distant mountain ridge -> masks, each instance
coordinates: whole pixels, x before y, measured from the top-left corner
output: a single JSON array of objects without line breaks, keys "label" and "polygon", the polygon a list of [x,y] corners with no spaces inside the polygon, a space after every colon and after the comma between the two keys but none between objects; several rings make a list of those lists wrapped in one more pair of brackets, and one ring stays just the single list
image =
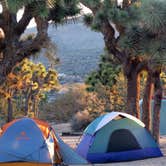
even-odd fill
[{"label": "distant mountain ridge", "polygon": [[[71,21],[70,22],[66,24],[60,25],[57,27],[53,26],[55,25],[50,25],[48,31],[49,36],[54,43],[56,44],[57,50],[58,58],[60,58],[60,64],[56,66],[56,68],[60,76],[60,80],[64,83],[68,82],[72,83],[79,82],[83,81],[86,76],[92,71],[96,69],[97,69],[100,57],[100,56],[103,52],[104,44],[103,38],[101,34],[93,31],[89,28],[85,26],[83,22],[81,20],[83,19],[76,19],[75,22]],[[47,66],[50,65],[48,61],[45,57],[41,56],[35,61],[40,61]],[[31,28],[26,30],[26,33],[31,33],[35,32],[35,28]]]}]

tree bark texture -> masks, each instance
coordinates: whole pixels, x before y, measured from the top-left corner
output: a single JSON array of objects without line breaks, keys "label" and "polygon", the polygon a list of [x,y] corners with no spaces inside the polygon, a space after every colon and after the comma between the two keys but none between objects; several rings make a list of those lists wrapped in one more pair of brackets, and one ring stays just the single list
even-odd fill
[{"label": "tree bark texture", "polygon": [[131,76],[127,76],[127,113],[128,113],[138,118],[140,118],[140,110],[139,106],[140,90],[140,78],[139,74],[138,74],[133,71],[131,72],[133,72]]},{"label": "tree bark texture", "polygon": [[152,121],[151,116],[152,118],[151,110],[151,105],[152,99],[153,85],[152,74],[149,70],[148,74],[145,88],[143,97],[142,108],[142,120],[144,123],[146,127],[150,132],[151,130],[151,123]]},{"label": "tree bark texture", "polygon": [[27,116],[30,111],[30,106],[31,96],[31,92],[27,91],[27,94],[25,96],[25,102],[24,111],[24,115]]},{"label": "tree bark texture", "polygon": [[154,100],[153,115],[153,128],[152,132],[154,137],[157,143],[158,141],[159,143],[160,129],[160,111],[161,107],[162,95],[162,89],[160,77],[161,70],[159,70],[161,69],[157,70],[153,72],[154,86]]},{"label": "tree bark texture", "polygon": [[35,118],[38,118],[39,114],[38,103],[39,105],[38,99],[34,98],[33,103],[33,110]]},{"label": "tree bark texture", "polygon": [[9,122],[13,120],[13,110],[12,99],[10,98],[7,99],[8,107],[8,111],[7,118],[7,122]]}]

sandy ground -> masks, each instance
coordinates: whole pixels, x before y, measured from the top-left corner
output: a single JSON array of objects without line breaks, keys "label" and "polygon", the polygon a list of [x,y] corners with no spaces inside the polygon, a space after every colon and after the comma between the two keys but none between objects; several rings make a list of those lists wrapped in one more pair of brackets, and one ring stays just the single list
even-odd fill
[{"label": "sandy ground", "polygon": [[[126,162],[113,163],[103,164],[94,164],[97,166],[129,166],[166,166],[166,136],[161,136],[160,139],[160,145],[161,151],[162,151],[164,156],[159,158],[153,158],[141,160]],[[52,125],[56,132],[59,133],[59,134],[65,143],[66,143],[73,148],[75,148],[79,142],[81,138],[81,136],[62,136],[61,134],[64,132],[71,132],[71,128],[70,124],[67,124],[63,123],[65,124]]]}]

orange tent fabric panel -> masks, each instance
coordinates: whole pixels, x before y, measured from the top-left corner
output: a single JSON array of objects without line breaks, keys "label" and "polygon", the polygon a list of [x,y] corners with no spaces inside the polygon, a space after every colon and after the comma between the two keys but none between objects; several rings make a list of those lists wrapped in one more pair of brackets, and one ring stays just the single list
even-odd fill
[{"label": "orange tent fabric panel", "polygon": [[50,130],[49,131],[50,125],[48,123],[37,119],[33,119],[36,123],[42,132],[46,139],[48,137]]},{"label": "orange tent fabric panel", "polygon": [[0,166],[52,166],[52,164],[42,163],[37,163],[23,162],[11,162],[13,163],[10,162],[8,163],[0,163]]}]

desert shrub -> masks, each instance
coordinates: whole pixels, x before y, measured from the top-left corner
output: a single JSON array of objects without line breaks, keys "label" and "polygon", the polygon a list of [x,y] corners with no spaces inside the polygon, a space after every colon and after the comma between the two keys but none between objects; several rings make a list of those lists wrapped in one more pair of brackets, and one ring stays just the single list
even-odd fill
[{"label": "desert shrub", "polygon": [[72,85],[67,86],[64,94],[58,95],[55,100],[52,101],[44,104],[40,105],[40,111],[39,115],[40,119],[46,120],[50,122],[62,123],[65,122],[71,122],[73,129],[76,130],[84,129],[85,126],[93,120],[93,119],[102,114],[105,107],[105,102],[102,100],[98,98],[97,93],[93,92],[87,92],[86,88],[87,88],[85,84],[76,84]]},{"label": "desert shrub", "polygon": [[88,92],[85,90],[86,93],[83,95],[85,95],[83,99],[82,103],[84,103],[84,108],[80,111],[75,114],[72,119],[71,123],[73,130],[78,131],[84,130],[88,124],[92,121],[97,117],[104,113],[106,103],[101,99],[99,98],[98,97],[97,93],[93,92]]},{"label": "desert shrub", "polygon": [[90,114],[89,114],[88,110],[84,110],[84,111],[77,112],[74,116],[72,120],[72,129],[75,131],[81,131],[85,129],[87,125],[91,122]]},{"label": "desert shrub", "polygon": [[42,119],[47,120],[53,122],[69,122],[76,112],[78,112],[84,110],[84,99],[85,93],[86,93],[84,84],[77,84],[73,85],[67,85],[69,86],[65,87],[66,91],[64,94],[61,94],[56,97],[55,100],[51,101],[52,102],[45,103],[40,106],[40,110],[39,117]]},{"label": "desert shrub", "polygon": [[[69,85],[64,88],[65,93],[60,95],[54,100],[50,102],[42,104],[40,107],[40,111],[39,116],[41,119],[50,121],[51,122],[61,123],[66,122],[71,122],[71,123],[73,130],[78,131],[85,129],[86,126],[97,117],[106,112],[105,111],[105,110],[110,111],[118,111],[122,110],[124,106],[125,91],[123,79],[122,77],[122,82],[118,82],[119,85],[115,86],[114,91],[106,88],[107,87],[99,86],[97,88],[97,92],[95,91],[91,92],[87,91],[87,85],[83,84],[77,84]],[[121,88],[118,87],[121,86]],[[116,90],[119,89],[121,90]]]}]

